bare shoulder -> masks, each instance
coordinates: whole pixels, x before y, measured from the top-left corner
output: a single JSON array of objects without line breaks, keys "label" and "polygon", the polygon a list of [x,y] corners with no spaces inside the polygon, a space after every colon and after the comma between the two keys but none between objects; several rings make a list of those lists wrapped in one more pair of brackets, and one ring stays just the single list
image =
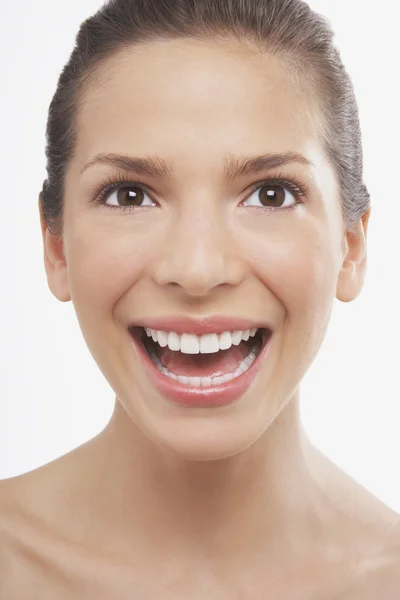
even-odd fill
[{"label": "bare shoulder", "polygon": [[29,598],[33,587],[38,588],[40,577],[46,568],[46,556],[43,551],[46,547],[47,532],[44,520],[35,509],[35,495],[31,493],[31,482],[41,481],[40,473],[31,472],[9,479],[0,481],[0,599],[6,598],[12,600]]},{"label": "bare shoulder", "polygon": [[[390,555],[376,562],[376,565],[367,570],[361,582],[356,585],[354,594],[354,600],[375,600],[379,598],[379,600],[399,600],[400,596],[400,556]],[[347,600],[352,600],[353,596],[349,596]]]},{"label": "bare shoulder", "polygon": [[[372,565],[371,583],[375,581],[375,587],[383,593],[389,594],[387,600],[396,599],[400,598],[400,520],[389,538],[386,546],[379,557],[375,569]],[[386,600],[385,596],[380,595],[381,600]]]},{"label": "bare shoulder", "polygon": [[0,483],[0,572],[5,560],[5,555],[10,543],[14,526],[15,515],[18,513],[18,507],[14,500],[15,478],[7,480],[1,480]]},{"label": "bare shoulder", "polygon": [[50,598],[57,600],[62,597],[63,588],[59,565],[63,563],[59,556],[58,546],[51,540],[46,522],[41,515],[35,509],[35,495],[30,495],[30,486],[32,481],[40,480],[34,472],[11,479],[0,481],[0,600],[27,600],[32,597],[32,589],[43,600]]},{"label": "bare shoulder", "polygon": [[400,520],[389,535],[386,543],[379,552],[375,553],[362,562],[346,584],[340,594],[336,595],[328,600],[400,600]]},{"label": "bare shoulder", "polygon": [[10,582],[15,579],[17,561],[18,557],[15,545],[16,537],[14,531],[13,505],[12,500],[13,480],[2,480],[0,483],[0,598],[6,597],[5,594],[11,595]]}]

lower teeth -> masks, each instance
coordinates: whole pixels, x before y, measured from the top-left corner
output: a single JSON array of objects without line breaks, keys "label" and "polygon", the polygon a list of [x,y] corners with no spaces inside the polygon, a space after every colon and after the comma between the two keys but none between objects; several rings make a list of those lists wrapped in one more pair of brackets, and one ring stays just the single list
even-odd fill
[{"label": "lower teeth", "polygon": [[229,373],[225,375],[213,378],[209,377],[192,377],[177,375],[171,372],[169,372],[167,368],[163,366],[161,362],[155,353],[151,351],[149,353],[150,358],[158,370],[165,375],[181,383],[190,385],[192,387],[201,388],[215,386],[236,378],[245,372],[250,368],[257,356],[261,348],[261,344],[257,343],[245,358],[243,359],[234,373]]}]

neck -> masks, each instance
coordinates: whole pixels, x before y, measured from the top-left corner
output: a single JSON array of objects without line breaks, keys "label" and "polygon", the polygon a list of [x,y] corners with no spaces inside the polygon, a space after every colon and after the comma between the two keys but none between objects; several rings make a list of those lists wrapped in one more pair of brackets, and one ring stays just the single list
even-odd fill
[{"label": "neck", "polygon": [[104,535],[119,547],[126,542],[127,548],[133,539],[139,547],[148,548],[164,557],[182,554],[187,560],[207,557],[213,561],[230,559],[251,561],[259,553],[264,559],[281,554],[288,560],[288,553],[304,554],[305,539],[309,545],[317,541],[310,532],[318,533],[317,516],[322,494],[318,495],[318,488],[312,473],[318,452],[312,447],[300,425],[298,391],[263,435],[247,449],[231,457],[208,461],[189,461],[160,449],[140,431],[117,401],[112,419],[103,432],[92,441],[88,448],[90,456],[89,480],[86,469],[84,486],[87,491],[88,504],[96,497],[96,504],[90,508],[91,517],[105,529]]}]

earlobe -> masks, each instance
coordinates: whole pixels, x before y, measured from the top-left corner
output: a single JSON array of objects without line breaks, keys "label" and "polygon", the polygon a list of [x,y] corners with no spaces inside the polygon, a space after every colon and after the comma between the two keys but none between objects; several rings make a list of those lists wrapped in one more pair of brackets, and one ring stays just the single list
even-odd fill
[{"label": "earlobe", "polygon": [[42,202],[42,191],[39,195],[39,211],[43,243],[44,259],[44,263],[49,287],[54,296],[62,302],[67,302],[71,300],[69,289],[67,266],[64,251],[64,245],[63,240],[58,240],[48,231],[44,216]]},{"label": "earlobe", "polygon": [[344,243],[345,250],[342,265],[338,277],[336,293],[336,298],[343,302],[350,302],[358,297],[363,287],[366,273],[367,261],[367,235],[369,219],[371,211],[371,206],[360,219],[357,224],[354,232],[346,232]]}]

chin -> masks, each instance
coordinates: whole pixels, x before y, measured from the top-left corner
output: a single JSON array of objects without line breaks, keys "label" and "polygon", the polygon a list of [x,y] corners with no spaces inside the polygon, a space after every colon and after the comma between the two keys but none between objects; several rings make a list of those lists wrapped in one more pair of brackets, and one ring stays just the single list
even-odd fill
[{"label": "chin", "polygon": [[175,411],[174,416],[160,420],[153,418],[149,422],[147,414],[146,424],[142,421],[141,428],[143,433],[160,449],[184,460],[203,461],[211,461],[231,457],[244,451],[259,439],[266,429],[265,416],[263,422],[258,410],[252,411],[249,404],[248,410],[250,414],[246,418],[242,411],[233,410],[224,414],[210,415],[210,411],[195,415],[181,409],[184,414],[178,416]]}]

